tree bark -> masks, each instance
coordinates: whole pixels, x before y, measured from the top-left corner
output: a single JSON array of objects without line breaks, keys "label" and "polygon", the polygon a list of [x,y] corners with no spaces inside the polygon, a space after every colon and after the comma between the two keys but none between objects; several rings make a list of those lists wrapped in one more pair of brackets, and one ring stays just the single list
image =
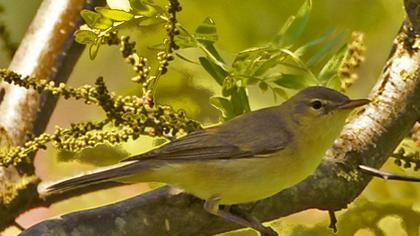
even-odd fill
[{"label": "tree bark", "polygon": [[[66,82],[83,48],[80,44],[73,44],[74,39],[73,35],[82,22],[79,13],[82,8],[86,6],[86,2],[93,3],[100,0],[62,0],[58,1],[52,0],[45,0],[41,5],[10,64],[9,69],[21,74],[34,76],[41,79],[46,79],[57,82]],[[0,88],[4,95],[0,105],[0,113],[1,140],[9,140],[14,145],[21,145],[27,141],[27,133],[39,134],[43,132],[54,109],[57,98],[47,94],[40,95],[35,91],[8,84],[2,83]],[[13,223],[15,218],[33,204],[40,201],[36,189],[39,180],[34,176],[33,158],[28,158],[28,161],[15,167],[0,167],[0,232]]]},{"label": "tree bark", "polygon": [[[407,18],[395,39],[392,51],[379,80],[369,96],[372,102],[354,116],[346,126],[332,148],[328,150],[327,154],[315,173],[297,185],[281,192],[270,198],[258,202],[251,213],[258,218],[265,221],[274,219],[311,208],[336,211],[344,208],[362,192],[372,177],[364,174],[357,167],[361,164],[377,168],[381,167],[391,153],[420,117],[420,20],[419,1],[406,0],[405,5],[408,13]],[[202,209],[203,201],[184,193],[171,195],[169,188],[165,187],[124,201],[93,209],[68,214],[56,219],[44,221],[24,231],[21,235],[54,235],[79,233],[85,235],[210,235],[239,228],[239,226],[229,223],[209,214]]]}]

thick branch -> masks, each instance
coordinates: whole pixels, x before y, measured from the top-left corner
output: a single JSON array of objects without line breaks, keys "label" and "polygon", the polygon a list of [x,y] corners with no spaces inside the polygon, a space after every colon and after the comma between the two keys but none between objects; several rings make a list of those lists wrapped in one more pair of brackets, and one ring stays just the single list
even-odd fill
[{"label": "thick branch", "polygon": [[[420,115],[420,53],[415,45],[419,45],[420,40],[416,38],[417,34],[406,21],[396,38],[393,51],[384,69],[381,77],[369,97],[374,101],[352,118],[334,145],[327,153],[325,158],[314,174],[299,184],[283,191],[268,199],[260,201],[253,209],[252,214],[263,220],[271,220],[310,208],[315,208],[329,210],[339,210],[344,208],[360,194],[372,178],[357,170],[358,163],[378,168],[385,162],[389,155],[408,132]],[[203,202],[187,194],[171,195],[168,188],[163,188],[121,202],[98,208],[65,215],[58,219],[45,221],[26,230],[22,235],[30,235],[83,233],[93,235],[208,235],[238,228],[238,226],[226,222],[203,211],[202,206]]]},{"label": "thick branch", "polygon": [[[80,45],[73,44],[73,34],[81,22],[79,13],[87,0],[45,0],[40,7],[17,51],[9,67],[13,71],[25,75],[30,75],[40,78],[55,81],[66,81],[82,50]],[[57,99],[46,95],[40,95],[34,91],[3,83],[0,89],[5,92],[0,108],[0,113],[5,115],[0,116],[0,126],[7,132],[2,132],[1,140],[11,140],[14,145],[22,145],[26,140],[28,133],[40,134],[45,128]],[[33,162],[29,162],[16,167],[0,168],[0,231],[12,224],[15,218],[32,204],[40,201],[36,191],[37,178],[25,176],[34,174]],[[22,186],[18,189],[9,186]]]}]

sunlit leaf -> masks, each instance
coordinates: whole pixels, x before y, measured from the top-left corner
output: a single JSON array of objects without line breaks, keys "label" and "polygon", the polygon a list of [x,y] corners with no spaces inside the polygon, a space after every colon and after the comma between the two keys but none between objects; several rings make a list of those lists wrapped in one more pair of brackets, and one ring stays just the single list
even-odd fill
[{"label": "sunlit leaf", "polygon": [[128,12],[129,12],[131,8],[130,9],[130,4],[128,0],[106,0],[107,4],[111,9],[115,9],[122,10]]},{"label": "sunlit leaf", "polygon": [[126,12],[122,10],[105,8],[106,7],[96,7],[95,10],[103,16],[110,19],[117,21],[128,21],[132,19],[133,18],[133,14]]},{"label": "sunlit leaf", "polygon": [[88,30],[79,30],[75,32],[75,41],[81,44],[90,44],[95,43],[96,39],[97,39],[97,35],[93,32]]},{"label": "sunlit leaf", "polygon": [[286,22],[283,26],[278,34],[273,41],[276,46],[280,47],[288,47],[294,44],[302,34],[305,28],[308,21],[310,12],[312,7],[312,0],[306,0],[304,4],[300,8],[295,16],[291,16]]},{"label": "sunlit leaf", "polygon": [[140,0],[129,0],[131,8],[132,8],[134,13],[143,16],[149,17],[153,17],[163,12],[163,9],[158,6],[154,5],[148,4]]},{"label": "sunlit leaf", "polygon": [[205,57],[200,57],[199,60],[200,63],[203,67],[215,80],[219,85],[223,85],[225,79],[228,75],[229,73],[222,68]]},{"label": "sunlit leaf", "polygon": [[112,20],[109,19],[104,17],[101,17],[99,20],[93,27],[94,28],[102,30],[105,30],[111,27],[112,27],[113,23]]}]

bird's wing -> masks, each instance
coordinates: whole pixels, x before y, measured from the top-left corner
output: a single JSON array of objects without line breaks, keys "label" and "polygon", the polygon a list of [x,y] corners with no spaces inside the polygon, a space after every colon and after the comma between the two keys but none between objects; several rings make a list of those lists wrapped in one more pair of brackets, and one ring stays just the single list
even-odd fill
[{"label": "bird's wing", "polygon": [[268,108],[259,111],[246,114],[225,123],[219,126],[198,131],[192,133],[174,141],[146,153],[130,157],[123,161],[144,160],[204,160],[245,158],[263,156],[284,149],[289,142],[293,138],[284,125],[284,123],[275,111],[269,111],[276,108]]}]

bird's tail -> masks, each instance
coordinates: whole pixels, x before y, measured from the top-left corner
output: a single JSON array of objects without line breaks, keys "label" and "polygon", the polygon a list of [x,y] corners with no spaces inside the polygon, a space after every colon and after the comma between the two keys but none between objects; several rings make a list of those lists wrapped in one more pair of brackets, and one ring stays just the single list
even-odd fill
[{"label": "bird's tail", "polygon": [[134,161],[130,163],[117,166],[113,166],[103,169],[98,170],[78,176],[74,177],[52,184],[46,186],[42,184],[37,191],[42,195],[47,195],[51,194],[55,192],[63,192],[80,187],[99,183],[104,182],[113,181],[117,179],[130,176],[135,174],[139,174],[156,166],[156,165],[151,162]]}]

